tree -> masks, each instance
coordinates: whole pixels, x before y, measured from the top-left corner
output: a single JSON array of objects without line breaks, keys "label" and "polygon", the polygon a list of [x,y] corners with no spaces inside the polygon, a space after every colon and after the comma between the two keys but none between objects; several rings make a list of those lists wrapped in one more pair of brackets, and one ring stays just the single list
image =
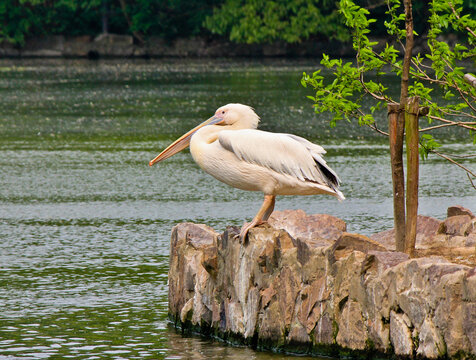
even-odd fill
[{"label": "tree", "polygon": [[23,46],[28,36],[49,35],[89,35],[94,36],[107,31],[119,34],[131,33],[140,43],[150,36],[157,36],[168,40],[180,37],[189,37],[206,32],[202,25],[206,17],[212,14],[214,7],[219,5],[224,0],[63,0],[59,1],[43,0],[0,0],[0,42],[5,41],[19,46]]},{"label": "tree", "polygon": [[320,35],[328,38],[340,40],[348,40],[349,36],[341,19],[335,2],[328,0],[278,0],[274,1],[258,0],[226,0],[222,6],[214,9],[213,15],[206,18],[204,26],[214,33],[229,36],[232,41],[250,43],[257,43],[272,42],[278,40],[283,40],[291,43],[300,41],[314,35]]},{"label": "tree", "polygon": [[[464,68],[460,65],[465,61],[471,61],[476,55],[476,19],[462,14],[463,0],[431,0],[428,5],[428,31],[426,35],[429,54],[412,54],[415,36],[420,36],[413,31],[412,5],[411,0],[404,0],[403,7],[399,0],[386,0],[388,18],[384,23],[389,35],[394,38],[400,49],[388,43],[381,52],[376,50],[377,42],[370,41],[368,36],[376,19],[368,18],[371,12],[349,0],[340,0],[340,11],[352,32],[353,47],[356,52],[356,62],[345,62],[341,59],[331,59],[324,54],[321,64],[333,71],[334,79],[327,83],[319,70],[310,75],[303,73],[302,85],[315,89],[315,96],[310,96],[317,114],[328,110],[335,114],[330,125],[335,126],[337,121],[357,119],[359,123],[390,137],[392,174],[394,189],[394,213],[397,250],[412,254],[414,250],[418,199],[418,151],[423,159],[430,154],[441,156],[464,169],[473,185],[472,179],[476,178],[476,173],[436,150],[442,145],[428,132],[442,127],[455,126],[467,129],[476,144],[476,89],[464,80]],[[393,99],[384,83],[383,76],[389,73],[395,73],[401,80],[400,99]],[[377,126],[374,114],[387,105],[389,124],[389,134],[383,132]],[[405,205],[402,151],[405,126],[407,147],[407,196]],[[451,45],[442,37],[451,30],[464,41]],[[362,101],[369,98],[374,102],[368,113],[362,107]],[[418,118],[425,115],[430,126],[419,129]],[[443,101],[431,95],[437,87],[444,92]],[[376,74],[378,81],[368,80],[370,74]],[[398,56],[403,52],[403,60]]]},{"label": "tree", "polygon": [[[23,46],[28,36],[65,34],[70,35],[94,35],[101,32],[102,2],[106,0],[64,0],[60,1],[38,0],[0,0],[0,42],[3,40],[13,44]],[[117,22],[118,16],[110,18],[117,29]]]},{"label": "tree", "polygon": [[200,34],[203,30],[202,24],[207,16],[212,14],[213,8],[222,2],[221,0],[129,0],[119,0],[120,5],[124,15],[129,25],[129,31],[141,42],[149,36],[154,35],[162,37],[169,40],[179,37],[188,37]]}]

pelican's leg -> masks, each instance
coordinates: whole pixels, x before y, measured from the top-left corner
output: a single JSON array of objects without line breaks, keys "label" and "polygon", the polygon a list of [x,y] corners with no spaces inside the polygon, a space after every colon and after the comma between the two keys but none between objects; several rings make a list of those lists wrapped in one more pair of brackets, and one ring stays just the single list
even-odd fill
[{"label": "pelican's leg", "polygon": [[275,195],[265,195],[263,203],[261,207],[251,223],[245,224],[242,228],[239,236],[241,241],[244,241],[249,230],[254,227],[262,223],[267,221],[274,209],[275,201]]},{"label": "pelican's leg", "polygon": [[267,209],[266,210],[262,218],[262,222],[267,222],[267,221],[274,210],[275,204],[275,198],[277,198],[273,195],[266,195],[265,196],[266,199],[266,196],[270,196],[271,198],[271,202]]}]

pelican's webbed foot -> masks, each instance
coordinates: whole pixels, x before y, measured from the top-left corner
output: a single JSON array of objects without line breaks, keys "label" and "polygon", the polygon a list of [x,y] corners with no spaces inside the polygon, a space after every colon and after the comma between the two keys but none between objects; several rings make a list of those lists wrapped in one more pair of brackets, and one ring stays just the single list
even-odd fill
[{"label": "pelican's webbed foot", "polygon": [[258,226],[268,222],[266,221],[261,220],[256,222],[254,221],[253,221],[249,223],[245,223],[241,229],[240,234],[236,237],[239,237],[240,241],[240,243],[244,243],[248,234],[249,230],[257,226]]},{"label": "pelican's webbed foot", "polygon": [[249,230],[254,227],[268,222],[267,221],[274,209],[275,201],[275,195],[265,195],[263,203],[261,207],[251,223],[245,223],[241,229],[239,236],[240,240],[242,244],[244,243]]}]

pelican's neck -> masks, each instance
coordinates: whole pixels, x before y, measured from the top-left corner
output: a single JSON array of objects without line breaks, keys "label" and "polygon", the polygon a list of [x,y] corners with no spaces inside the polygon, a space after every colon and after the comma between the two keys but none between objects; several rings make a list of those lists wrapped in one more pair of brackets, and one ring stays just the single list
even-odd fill
[{"label": "pelican's neck", "polygon": [[193,135],[190,142],[190,147],[192,154],[196,150],[201,146],[205,145],[210,144],[216,141],[220,132],[226,130],[238,130],[243,129],[256,128],[257,123],[235,122],[234,124],[224,125],[208,125],[203,127],[198,130]]},{"label": "pelican's neck", "polygon": [[192,137],[190,141],[190,151],[192,155],[195,159],[197,161],[196,157],[202,152],[202,147],[210,144],[217,140],[218,134],[223,128],[222,126],[214,125],[209,125],[199,129]]},{"label": "pelican's neck", "polygon": [[192,136],[190,145],[191,147],[193,143],[204,143],[209,144],[215,141],[218,137],[218,133],[223,130],[225,130],[225,126],[213,125],[209,125],[201,128]]}]

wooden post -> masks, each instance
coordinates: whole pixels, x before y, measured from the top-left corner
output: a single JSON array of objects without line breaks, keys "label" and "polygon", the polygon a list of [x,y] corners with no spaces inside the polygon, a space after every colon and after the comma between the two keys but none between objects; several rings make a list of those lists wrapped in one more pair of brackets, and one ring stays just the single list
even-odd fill
[{"label": "wooden post", "polygon": [[395,235],[395,246],[397,251],[405,252],[405,200],[404,179],[403,156],[404,121],[399,104],[388,104],[389,134],[390,150],[393,192],[394,221]]},{"label": "wooden post", "polygon": [[405,122],[407,165],[406,205],[406,217],[405,240],[405,253],[414,256],[416,237],[418,206],[418,194],[419,172],[419,130],[418,126],[419,104],[419,97],[412,97],[408,99],[405,110]]}]

